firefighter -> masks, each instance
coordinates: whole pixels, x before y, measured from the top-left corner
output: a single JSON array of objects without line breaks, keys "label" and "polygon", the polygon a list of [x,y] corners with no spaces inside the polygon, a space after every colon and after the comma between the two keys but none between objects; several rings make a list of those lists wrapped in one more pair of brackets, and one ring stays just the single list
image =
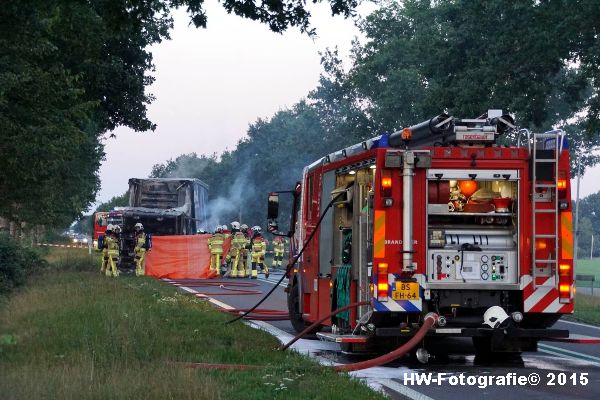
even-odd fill
[{"label": "firefighter", "polygon": [[272,264],[272,268],[281,267],[285,249],[285,240],[283,237],[279,236],[275,236],[273,240],[273,246],[274,256]]},{"label": "firefighter", "polygon": [[223,224],[221,228],[225,239],[229,238],[232,234],[227,225],[228,224]]},{"label": "firefighter", "polygon": [[227,257],[228,261],[231,265],[231,272],[230,276],[233,278],[242,278],[246,277],[246,273],[243,259],[242,259],[245,254],[244,251],[247,244],[247,240],[244,234],[240,230],[240,223],[234,220],[231,224],[233,235],[231,246],[231,249]]},{"label": "firefighter", "polygon": [[122,232],[120,225],[113,225],[114,229],[113,228],[113,233],[114,233],[118,241],[120,240],[121,236],[121,230]]},{"label": "firefighter", "polygon": [[251,263],[250,250],[249,252],[251,242],[252,234],[251,230],[247,224],[242,224],[240,228],[242,233],[244,234],[246,240],[246,244],[243,249],[240,257],[241,261],[241,265],[238,266],[238,270],[245,270],[245,276],[250,277],[251,273],[250,267]]},{"label": "firefighter", "polygon": [[219,273],[221,259],[223,252],[224,236],[222,232],[222,226],[218,225],[215,229],[215,232],[212,236],[208,241],[208,244],[211,255],[210,266],[210,270]]},{"label": "firefighter", "polygon": [[262,235],[260,226],[254,226],[252,229],[254,233],[252,240],[251,250],[252,264],[252,274],[251,278],[256,280],[257,276],[257,267],[259,267],[265,275],[265,279],[269,277],[269,272],[268,268],[264,263],[264,258],[266,251],[267,243],[266,239]]},{"label": "firefighter", "polygon": [[119,277],[119,272],[117,266],[119,254],[119,239],[117,235],[117,230],[118,226],[113,226],[109,235],[108,233],[104,239],[103,247],[107,249],[108,261],[105,271],[105,276]]},{"label": "firefighter", "polygon": [[112,232],[114,228],[112,224],[108,224],[104,235],[101,248],[102,252],[102,259],[100,271],[104,275],[109,267],[109,262],[108,249],[106,245],[106,239]]},{"label": "firefighter", "polygon": [[134,227],[135,234],[134,239],[135,245],[134,249],[135,257],[136,272],[136,276],[141,276],[145,275],[145,263],[144,265],[146,250],[147,252],[146,242],[147,238],[142,224],[138,222]]}]

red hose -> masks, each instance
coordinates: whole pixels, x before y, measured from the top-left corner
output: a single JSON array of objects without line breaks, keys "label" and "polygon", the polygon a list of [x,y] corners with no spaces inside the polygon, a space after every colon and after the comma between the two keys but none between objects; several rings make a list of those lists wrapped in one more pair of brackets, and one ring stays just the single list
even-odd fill
[{"label": "red hose", "polygon": [[[225,281],[198,279],[192,279],[190,280],[172,280],[168,282],[175,286],[183,286],[196,288],[211,287],[215,287],[228,292],[197,291],[192,294],[198,297],[203,298],[215,296],[234,295],[249,295],[262,294],[262,291],[254,290],[247,290],[237,289],[234,287],[243,288],[247,288],[260,286],[253,282]],[[273,321],[289,320],[288,311],[268,309],[256,309],[244,316],[244,319],[250,320]],[[250,309],[230,309],[218,308],[218,310],[231,315],[238,316],[247,313]]]},{"label": "red hose", "polygon": [[335,366],[335,371],[344,372],[355,371],[377,366],[391,362],[403,356],[419,344],[419,343],[427,333],[429,329],[437,323],[438,315],[434,313],[430,313],[425,316],[424,323],[410,340],[393,351],[376,358],[360,362]]},{"label": "red hose", "polygon": [[[354,371],[377,366],[391,362],[401,357],[418,345],[431,327],[437,324],[438,314],[430,313],[425,316],[424,323],[410,340],[395,350],[379,357],[369,360],[356,363],[335,366],[334,369],[339,372],[345,372]],[[272,321],[289,319],[288,313],[280,310],[266,309],[222,309],[221,307],[220,311],[233,315],[243,315],[244,319],[268,321]],[[352,308],[365,305],[370,305],[370,301],[361,301],[337,309],[310,325],[297,335],[288,343],[280,347],[282,351],[288,348],[298,340],[317,327],[332,316]],[[189,368],[216,369],[244,369],[253,368],[257,366],[230,364],[189,363],[183,364]],[[229,289],[224,287],[224,283],[230,284],[231,286],[246,287],[254,286],[256,284],[242,282],[198,282],[200,283],[184,282],[192,287],[211,287],[218,286],[222,289],[235,291],[238,295],[241,291],[237,289]],[[206,293],[206,295],[218,295],[221,293]],[[251,314],[245,314],[250,310]]]},{"label": "red hose", "polygon": [[357,302],[337,309],[333,311],[329,314],[315,322],[311,325],[306,328],[292,339],[291,341],[284,345],[280,347],[280,350],[285,350],[294,343],[314,329],[321,325],[321,324],[332,316],[349,309],[356,307],[370,304],[370,301],[360,301],[362,302]]}]

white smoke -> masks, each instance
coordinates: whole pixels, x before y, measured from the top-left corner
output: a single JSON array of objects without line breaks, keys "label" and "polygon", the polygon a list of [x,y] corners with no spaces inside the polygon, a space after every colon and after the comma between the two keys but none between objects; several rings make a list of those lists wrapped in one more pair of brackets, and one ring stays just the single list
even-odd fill
[{"label": "white smoke", "polygon": [[[232,184],[228,185],[228,191],[225,197],[221,196],[208,202],[208,231],[214,230],[216,226],[225,224],[229,225],[231,221],[240,219],[239,216],[244,216],[244,208],[249,206],[249,199],[255,195],[255,190],[254,186],[248,178],[250,168],[242,168],[243,173],[236,177]],[[242,225],[245,221],[239,221]]]},{"label": "white smoke", "polygon": [[209,157],[204,156],[198,157],[196,153],[192,153],[188,154],[179,155],[174,161],[168,161],[176,164],[176,169],[168,173],[166,177],[175,178],[194,178],[201,179],[207,166],[213,160]]}]

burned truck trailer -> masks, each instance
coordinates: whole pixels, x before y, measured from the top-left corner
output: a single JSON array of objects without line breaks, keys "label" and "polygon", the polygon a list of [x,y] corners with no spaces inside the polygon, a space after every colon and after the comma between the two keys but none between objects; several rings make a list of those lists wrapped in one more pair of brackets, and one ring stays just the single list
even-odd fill
[{"label": "burned truck trailer", "polygon": [[133,178],[129,179],[129,207],[123,209],[123,222],[121,238],[121,248],[120,267],[129,268],[133,267],[134,227],[136,223],[142,223],[146,232],[154,236],[177,235],[191,235],[207,228],[207,215],[208,187],[205,183],[198,179],[178,178],[150,178],[146,179]]}]

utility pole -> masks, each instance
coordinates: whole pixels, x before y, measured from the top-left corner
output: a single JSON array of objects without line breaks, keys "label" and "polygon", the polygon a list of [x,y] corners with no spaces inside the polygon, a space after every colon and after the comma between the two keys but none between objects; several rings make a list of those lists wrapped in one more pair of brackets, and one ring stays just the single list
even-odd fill
[{"label": "utility pole", "polygon": [[590,260],[592,260],[593,256],[594,237],[593,233],[591,236],[591,243],[590,256]]}]

